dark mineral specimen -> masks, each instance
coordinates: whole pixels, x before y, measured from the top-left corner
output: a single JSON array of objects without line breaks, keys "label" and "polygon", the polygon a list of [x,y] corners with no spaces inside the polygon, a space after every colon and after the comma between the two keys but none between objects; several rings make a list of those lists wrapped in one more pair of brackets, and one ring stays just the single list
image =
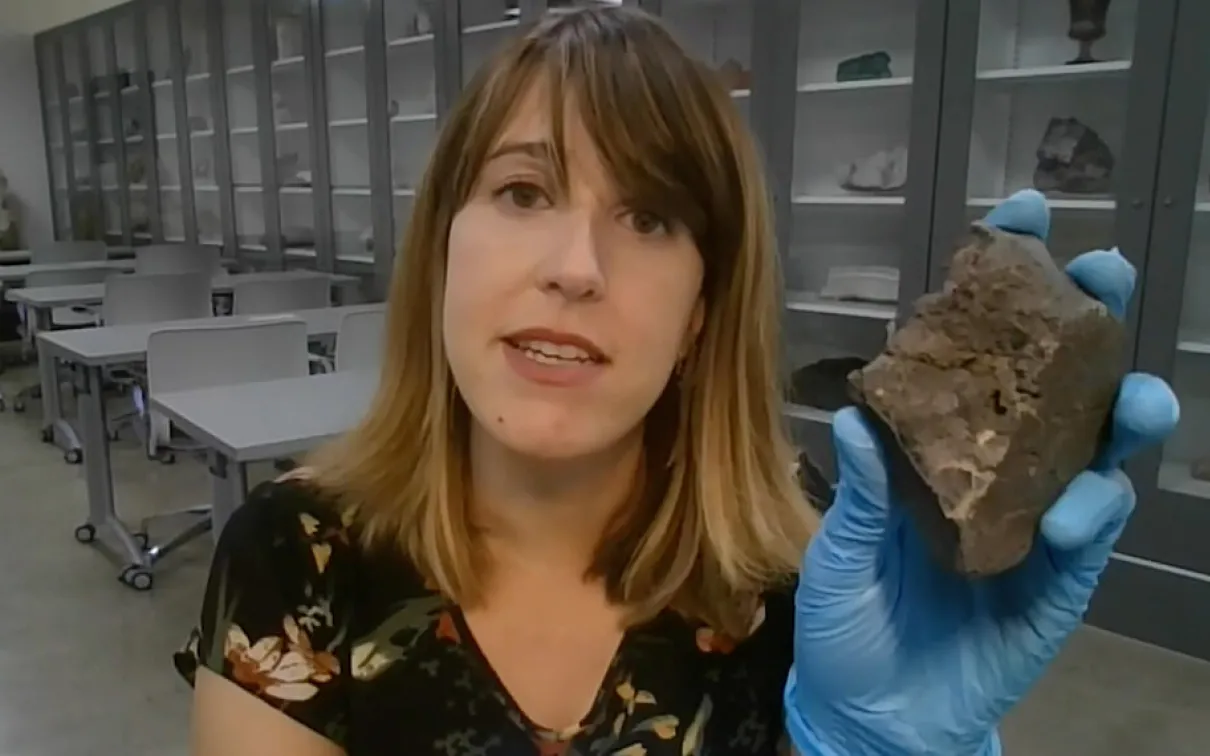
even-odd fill
[{"label": "dark mineral specimen", "polygon": [[944,290],[920,298],[913,316],[890,339],[885,351],[863,369],[850,375],[850,391],[882,438],[896,500],[911,512],[923,536],[941,562],[963,575],[995,575],[1020,563],[1030,550],[1040,518],[1068,483],[1093,461],[1109,419],[1123,372],[1124,329],[1102,303],[1085,294],[1056,266],[1042,242],[976,224],[954,256]]}]

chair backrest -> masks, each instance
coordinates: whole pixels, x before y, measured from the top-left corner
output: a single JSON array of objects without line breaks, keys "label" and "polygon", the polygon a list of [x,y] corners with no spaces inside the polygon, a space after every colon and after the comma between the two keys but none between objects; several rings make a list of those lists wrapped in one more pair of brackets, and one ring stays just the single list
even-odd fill
[{"label": "chair backrest", "polygon": [[377,370],[381,364],[384,341],[385,319],[385,308],[369,311],[349,313],[343,316],[338,331],[335,348],[335,366],[337,371],[353,370],[372,371]]},{"label": "chair backrest", "polygon": [[135,273],[176,273],[204,271],[214,275],[222,272],[222,263],[219,248],[206,245],[167,244],[143,246],[135,248]]},{"label": "chair backrest", "polygon": [[103,241],[56,241],[38,245],[31,248],[30,260],[31,264],[49,264],[83,262],[104,261],[108,256],[108,250]]},{"label": "chair backrest", "polygon": [[106,326],[204,318],[213,315],[212,300],[212,276],[207,270],[194,272],[112,275],[106,279],[101,315]]},{"label": "chair backrest", "polygon": [[69,270],[34,272],[26,276],[24,283],[27,288],[42,287],[85,285],[103,283],[114,273],[113,269],[98,267]]},{"label": "chair backrest", "polygon": [[298,273],[294,274],[284,274],[281,278],[241,281],[238,276],[232,279],[232,290],[233,294],[232,313],[238,315],[283,313],[307,309],[317,309],[331,306],[331,283],[326,275]]},{"label": "chair backrest", "polygon": [[215,325],[166,326],[151,333],[148,338],[147,355],[148,390],[151,394],[257,382],[309,375],[306,323],[298,319],[284,318],[270,321]]}]

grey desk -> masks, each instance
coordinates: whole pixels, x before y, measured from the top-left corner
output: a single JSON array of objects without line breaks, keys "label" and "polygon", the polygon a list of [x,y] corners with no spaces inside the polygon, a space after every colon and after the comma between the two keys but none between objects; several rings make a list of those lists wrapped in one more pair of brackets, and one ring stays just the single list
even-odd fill
[{"label": "grey desk", "polygon": [[191,438],[207,447],[212,455],[211,473],[214,493],[213,526],[216,539],[229,515],[243,503],[247,490],[245,470],[247,463],[278,459],[309,451],[323,442],[348,430],[365,414],[378,381],[378,372],[346,371],[289,379],[162,394],[150,397],[150,406],[168,418]]},{"label": "grey desk", "polygon": [[120,272],[133,271],[135,264],[133,260],[110,260],[64,263],[30,264],[14,264],[0,265],[0,283],[23,282],[29,275],[44,272],[55,272],[104,269]]},{"label": "grey desk", "polygon": [[[301,311],[284,315],[220,317],[196,320],[46,332],[38,335],[40,352],[51,362],[60,361],[76,365],[78,372],[77,385],[82,441],[83,462],[88,498],[88,518],[76,531],[77,540],[90,542],[99,530],[110,533],[117,540],[119,548],[130,561],[127,569],[147,570],[153,561],[144,546],[138,543],[116,512],[110,458],[107,414],[102,393],[103,370],[111,366],[145,361],[148,340],[151,333],[168,325],[177,326],[255,322],[292,316],[305,321],[310,336],[335,335],[345,313],[382,310],[382,303]],[[253,414],[262,423],[267,415]]]},{"label": "grey desk", "polygon": [[[105,283],[8,289],[4,294],[8,301],[23,304],[32,309],[51,310],[55,308],[101,303],[104,299]],[[360,280],[352,275],[304,271],[266,271],[237,274],[220,273],[213,278],[213,288],[216,293],[230,292],[236,282],[286,280],[303,277],[327,277],[335,287],[345,287],[357,284]]]},{"label": "grey desk", "polygon": [[[31,262],[32,254],[31,250],[27,249],[0,251],[0,266],[9,265],[27,264]],[[110,259],[130,258],[134,256],[134,247],[114,246],[109,248],[108,253]]]},{"label": "grey desk", "polygon": [[[105,287],[103,283],[92,284],[11,289],[5,292],[6,299],[25,306],[30,313],[29,326],[35,335],[52,331],[52,313],[56,308],[95,304],[103,300]],[[69,461],[78,461],[80,444],[69,424],[63,421],[57,385],[57,373],[53,358],[43,357],[42,340],[37,340],[38,361],[42,393],[43,439],[55,443],[65,450]],[[216,293],[229,292],[236,281],[260,281],[319,276],[329,278],[335,287],[357,286],[359,280],[353,276],[307,271],[271,271],[239,274],[219,274],[214,277],[213,286]],[[345,292],[340,298],[343,303],[354,299]]]}]

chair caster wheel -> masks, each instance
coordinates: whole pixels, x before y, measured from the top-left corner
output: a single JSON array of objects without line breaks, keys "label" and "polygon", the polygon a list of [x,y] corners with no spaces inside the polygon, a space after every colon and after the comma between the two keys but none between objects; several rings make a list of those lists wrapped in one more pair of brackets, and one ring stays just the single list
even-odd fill
[{"label": "chair caster wheel", "polygon": [[26,407],[23,401],[18,400],[14,402],[12,408],[15,413],[22,413],[25,411]]},{"label": "chair caster wheel", "polygon": [[119,576],[119,580],[125,585],[137,591],[144,592],[149,591],[153,585],[153,574],[146,569],[137,565],[130,565],[123,569]]},{"label": "chair caster wheel", "polygon": [[41,441],[47,444],[54,444],[54,432],[53,428],[43,428],[40,433]]},{"label": "chair caster wheel", "polygon": [[146,532],[136,532],[131,534],[133,539],[142,551],[147,551],[149,544],[149,534]]},{"label": "chair caster wheel", "polygon": [[89,544],[95,541],[96,537],[96,529],[94,525],[87,523],[77,527],[74,532],[74,536],[77,541],[82,544]]},{"label": "chair caster wheel", "polygon": [[66,463],[74,465],[82,463],[82,449],[70,449],[64,453],[64,459]]},{"label": "chair caster wheel", "polygon": [[169,452],[158,455],[158,461],[164,465],[173,465],[176,461],[175,453]]}]

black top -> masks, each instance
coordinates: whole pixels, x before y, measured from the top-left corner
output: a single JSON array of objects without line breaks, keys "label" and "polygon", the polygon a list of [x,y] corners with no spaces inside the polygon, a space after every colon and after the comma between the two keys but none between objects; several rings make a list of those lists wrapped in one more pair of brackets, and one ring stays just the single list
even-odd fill
[{"label": "black top", "polygon": [[305,726],[344,747],[349,756],[442,754],[448,756],[590,756],[775,755],[782,734],[782,692],[792,657],[793,601],[788,593],[771,593],[766,600],[764,622],[754,634],[738,644],[670,611],[626,634],[589,715],[577,729],[560,733],[539,728],[520,711],[481,655],[457,607],[426,587],[405,559],[362,552],[333,507],[301,482],[259,485],[226,525],[215,554],[198,627],[174,661],[190,683],[199,664],[223,676]]}]

